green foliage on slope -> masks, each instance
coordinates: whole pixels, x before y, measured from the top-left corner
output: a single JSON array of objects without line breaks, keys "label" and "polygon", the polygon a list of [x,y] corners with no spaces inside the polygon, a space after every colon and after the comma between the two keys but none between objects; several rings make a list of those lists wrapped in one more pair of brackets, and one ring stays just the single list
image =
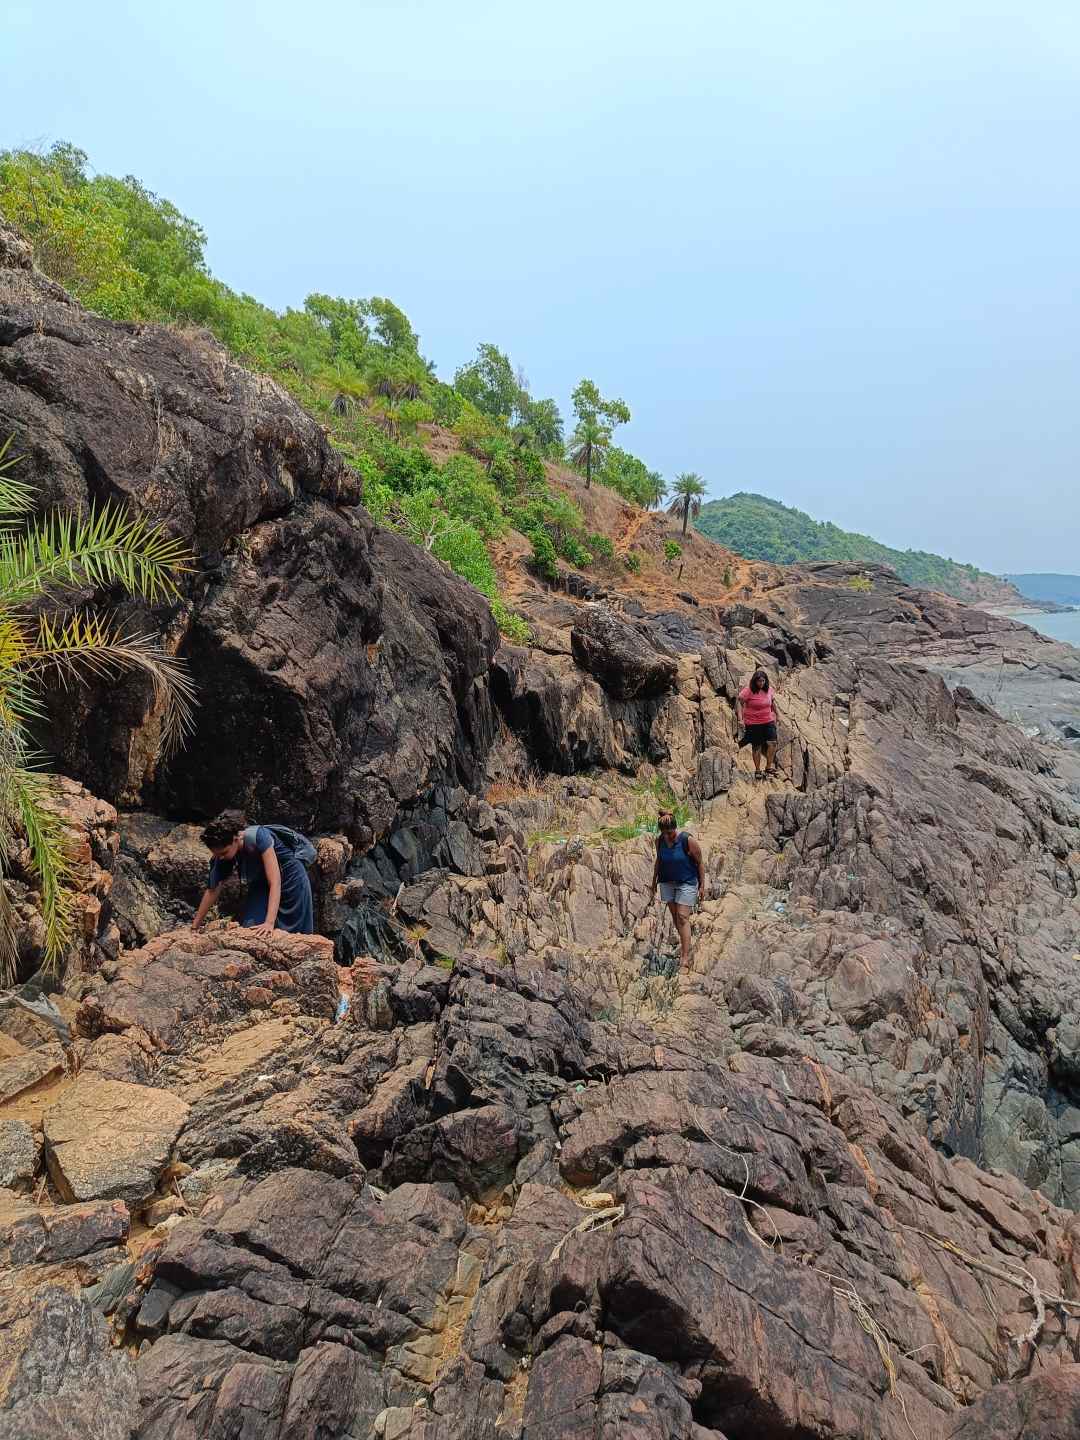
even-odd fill
[{"label": "green foliage on slope", "polygon": [[[438,379],[405,312],[385,297],[347,298],[312,293],[300,308],[277,312],[217,281],[207,268],[202,227],[134,179],[90,174],[85,153],[65,143],[44,153],[0,150],[0,214],[17,225],[32,243],[38,265],[89,307],[115,320],[207,328],[244,364],[270,374],[325,425],[345,461],[363,476],[365,501],[381,524],[402,530],[497,602],[497,584],[486,544],[513,525],[548,552],[582,564],[591,556],[581,511],[548,483],[543,460],[562,457],[563,423],[555,401],[531,397],[526,381],[496,346],[482,343],[474,360],[460,368],[451,387]],[[434,422],[453,430],[463,451],[440,466],[422,447],[420,427]],[[611,478],[626,494],[647,471],[633,456],[620,456]],[[496,602],[495,615],[506,632],[520,638],[523,622]],[[603,401],[623,414],[624,405]]]},{"label": "green foliage on slope", "polygon": [[695,527],[717,542],[749,558],[784,564],[811,561],[868,561],[890,566],[910,585],[942,591],[960,598],[971,598],[981,583],[995,584],[995,578],[973,567],[929,552],[893,549],[865,535],[844,530],[829,522],[818,522],[803,512],[763,496],[744,492],[702,505]]}]

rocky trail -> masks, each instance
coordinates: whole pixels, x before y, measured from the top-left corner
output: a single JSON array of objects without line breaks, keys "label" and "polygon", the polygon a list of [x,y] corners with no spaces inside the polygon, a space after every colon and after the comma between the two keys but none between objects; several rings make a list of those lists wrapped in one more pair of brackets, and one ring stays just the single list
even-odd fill
[{"label": "rocky trail", "polygon": [[[58,997],[72,1045],[17,1009],[0,1010],[0,1440],[825,1440],[1063,1440],[1080,1429],[1080,761],[1053,718],[1080,708],[1076,653],[955,602],[840,566],[740,571],[738,601],[711,571],[729,561],[695,536],[681,594],[662,570],[597,602],[543,584],[508,554],[531,644],[502,643],[480,598],[436,561],[371,524],[356,483],[314,423],[275,386],[236,367],[208,337],[113,324],[87,314],[33,270],[17,240],[0,226],[0,435],[15,431],[46,503],[116,500],[169,527],[206,561],[173,612],[139,616],[184,654],[204,703],[187,752],[161,771],[150,762],[153,700],[135,681],[52,697],[46,740],[65,772],[59,803],[80,849],[78,927]],[[318,936],[255,936],[222,917],[197,935],[187,927],[206,872],[200,823],[227,802],[312,834]],[[704,847],[709,877],[688,972],[673,971],[649,896],[655,810],[676,802]],[[781,695],[780,778],[757,784],[735,739],[734,696],[754,666],[766,665]],[[41,962],[39,899],[17,853],[12,885],[24,977]],[[1031,701],[1019,726],[987,703],[1005,653]],[[1035,712],[1038,678],[1051,680],[1054,713]]]}]

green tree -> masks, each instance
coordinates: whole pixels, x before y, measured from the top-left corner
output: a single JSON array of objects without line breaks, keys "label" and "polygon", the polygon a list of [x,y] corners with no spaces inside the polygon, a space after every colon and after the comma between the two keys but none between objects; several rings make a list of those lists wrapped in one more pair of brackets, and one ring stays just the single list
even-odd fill
[{"label": "green tree", "polygon": [[160,747],[166,753],[180,743],[189,725],[194,694],[182,666],[145,635],[124,632],[96,614],[69,603],[80,592],[117,587],[150,603],[178,598],[177,577],[186,567],[183,548],[159,530],[109,507],[80,516],[54,514],[32,521],[33,491],[11,474],[10,439],[0,449],[0,980],[10,981],[15,974],[14,918],[5,879],[18,838],[25,839],[30,869],[39,889],[48,963],[55,966],[72,935],[73,862],[64,828],[53,804],[53,785],[32,748],[28,726],[40,709],[39,688],[51,675],[66,683],[84,676],[108,676],[138,670],[150,679],[160,720]]},{"label": "green tree", "polygon": [[650,471],[644,461],[612,444],[607,447],[601,473],[596,477],[600,483],[614,490],[628,500],[639,505],[647,507],[654,503],[658,492],[662,495],[665,490],[664,482],[657,472]]},{"label": "green tree", "polygon": [[650,484],[645,503],[648,508],[657,508],[661,505],[667,494],[667,484],[659,472],[650,472]]},{"label": "green tree", "polygon": [[454,377],[454,388],[484,414],[495,419],[508,420],[517,407],[521,389],[509,358],[493,344],[481,343],[478,348],[476,359],[458,369]]},{"label": "green tree", "polygon": [[578,469],[584,469],[586,488],[591,486],[593,469],[603,462],[611,436],[611,429],[594,416],[580,420],[571,439],[570,460]]},{"label": "green tree", "polygon": [[577,423],[571,442],[570,462],[585,470],[586,488],[591,487],[593,469],[604,461],[616,425],[630,422],[630,410],[621,399],[604,399],[593,381],[583,378],[572,392],[572,402]]},{"label": "green tree", "polygon": [[622,399],[604,399],[593,381],[583,378],[572,392],[572,402],[575,414],[580,422],[588,416],[596,416],[606,421],[614,429],[617,425],[629,423],[631,416],[629,408]]},{"label": "green tree", "polygon": [[390,300],[382,297],[372,297],[364,303],[367,315],[373,320],[376,337],[390,350],[418,354],[419,338],[403,311]]},{"label": "green tree", "polygon": [[699,475],[693,472],[685,472],[676,476],[671,488],[671,492],[674,498],[669,506],[669,512],[677,515],[682,514],[682,534],[686,535],[689,520],[692,514],[696,517],[701,508],[701,498],[706,492],[704,483]]},{"label": "green tree", "polygon": [[517,400],[515,436],[520,444],[526,444],[548,458],[557,459],[562,456],[564,443],[564,423],[556,402],[552,398],[534,399],[523,389]]}]

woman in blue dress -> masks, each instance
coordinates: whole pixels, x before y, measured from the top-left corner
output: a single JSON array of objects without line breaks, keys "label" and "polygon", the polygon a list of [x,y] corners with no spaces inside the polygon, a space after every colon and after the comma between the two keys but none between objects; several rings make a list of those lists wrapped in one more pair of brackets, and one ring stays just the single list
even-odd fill
[{"label": "woman in blue dress", "polygon": [[205,828],[201,837],[213,855],[206,888],[191,926],[197,930],[217,900],[222,885],[237,870],[246,887],[241,924],[265,935],[277,930],[308,934],[314,931],[312,894],[307,869],[287,842],[288,830],[248,825],[244,813],[236,809],[225,811]]}]

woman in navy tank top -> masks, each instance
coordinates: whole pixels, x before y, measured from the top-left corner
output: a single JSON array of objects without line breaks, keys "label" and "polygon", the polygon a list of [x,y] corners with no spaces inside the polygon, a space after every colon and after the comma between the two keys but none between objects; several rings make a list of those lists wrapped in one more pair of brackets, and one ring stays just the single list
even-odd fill
[{"label": "woman in navy tank top", "polygon": [[665,810],[658,817],[659,836],[657,842],[653,881],[653,896],[659,888],[661,898],[667,905],[680,940],[682,967],[688,967],[690,943],[690,913],[704,894],[705,876],[702,851],[698,842],[686,832],[679,832],[674,815]]}]

